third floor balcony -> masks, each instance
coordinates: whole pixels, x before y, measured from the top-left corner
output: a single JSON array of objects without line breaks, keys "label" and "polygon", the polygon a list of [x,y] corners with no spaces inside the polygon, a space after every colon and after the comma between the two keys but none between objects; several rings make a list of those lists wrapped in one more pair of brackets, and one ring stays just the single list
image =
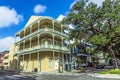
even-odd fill
[{"label": "third floor balcony", "polygon": [[58,22],[50,19],[48,18],[44,18],[46,19],[39,20],[32,23],[26,27],[25,27],[21,30],[18,32],[17,32],[15,36],[20,38],[21,40],[27,38],[25,37],[29,37],[38,33],[49,32],[57,34],[63,36],[65,36],[65,34],[64,30],[68,30],[68,28],[67,27],[62,25]]}]

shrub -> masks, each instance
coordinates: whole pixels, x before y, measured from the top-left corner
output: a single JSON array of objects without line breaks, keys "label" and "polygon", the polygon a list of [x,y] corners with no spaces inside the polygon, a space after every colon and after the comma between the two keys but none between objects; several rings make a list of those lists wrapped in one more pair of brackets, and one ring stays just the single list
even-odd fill
[{"label": "shrub", "polygon": [[120,74],[120,69],[113,69],[111,70],[103,71],[97,73],[104,74]]}]

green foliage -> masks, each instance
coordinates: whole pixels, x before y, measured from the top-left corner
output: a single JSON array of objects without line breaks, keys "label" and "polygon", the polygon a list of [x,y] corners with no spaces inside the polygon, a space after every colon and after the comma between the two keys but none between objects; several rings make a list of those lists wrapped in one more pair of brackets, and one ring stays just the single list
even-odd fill
[{"label": "green foliage", "polygon": [[110,70],[98,72],[100,74],[120,74],[120,69],[114,69]]},{"label": "green foliage", "polygon": [[115,29],[115,33],[120,33],[120,26],[119,26]]},{"label": "green foliage", "polygon": [[78,71],[79,69],[82,73],[83,72],[87,69],[83,68],[78,68]]},{"label": "green foliage", "polygon": [[[109,53],[115,58],[115,54],[120,54],[120,47],[117,46],[120,45],[120,0],[105,0],[102,4],[101,6],[98,6],[94,3],[87,3],[87,1],[85,0],[78,0],[73,6],[70,11],[66,18],[64,20],[64,24],[70,24],[74,25],[75,29],[71,30],[70,29],[69,36],[70,38],[68,39],[72,39],[73,38],[81,40],[84,39],[84,40],[93,44],[92,46],[95,46],[95,49],[93,50],[97,50]],[[74,45],[77,44],[76,42]],[[89,53],[89,50],[88,51]]]},{"label": "green foliage", "polygon": [[109,42],[109,39],[106,38],[106,36],[104,36],[101,34],[97,35],[94,35],[94,36],[90,38],[90,42],[96,45],[104,45]]},{"label": "green foliage", "polygon": [[77,60],[77,63],[82,63],[82,61],[79,57]]}]

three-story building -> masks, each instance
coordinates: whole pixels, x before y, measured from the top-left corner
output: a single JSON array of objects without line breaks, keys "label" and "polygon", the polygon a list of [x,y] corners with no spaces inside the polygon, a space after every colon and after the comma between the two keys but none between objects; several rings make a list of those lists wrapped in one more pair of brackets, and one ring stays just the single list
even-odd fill
[{"label": "three-story building", "polygon": [[15,50],[15,55],[18,56],[19,60],[18,63],[19,61],[17,68],[22,70],[23,71],[31,71],[46,72],[63,71],[64,69],[64,65],[65,61],[66,63],[70,61],[68,57],[70,54],[69,50],[64,44],[64,38],[68,36],[64,33],[64,30],[68,29],[68,27],[60,24],[61,23],[51,17],[43,16],[32,16],[27,23],[23,29],[18,32],[17,32],[15,36],[20,38],[20,40],[15,42],[15,46],[17,46]]}]

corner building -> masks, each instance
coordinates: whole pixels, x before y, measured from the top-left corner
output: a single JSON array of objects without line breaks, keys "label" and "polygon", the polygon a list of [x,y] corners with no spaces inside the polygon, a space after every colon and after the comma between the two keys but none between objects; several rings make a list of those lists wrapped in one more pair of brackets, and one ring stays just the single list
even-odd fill
[{"label": "corner building", "polygon": [[24,28],[15,34],[17,40],[17,38],[21,39],[15,42],[15,46],[17,46],[18,50],[15,49],[15,56],[18,56],[19,61],[18,59],[17,69],[22,71],[39,72],[63,72],[65,68],[65,63],[69,63],[70,59],[69,53],[70,54],[69,50],[64,44],[64,38],[68,36],[64,33],[64,29],[65,30],[69,28],[65,26],[60,24],[59,22],[54,19],[50,17],[44,16],[31,16],[31,17],[27,23]]}]

